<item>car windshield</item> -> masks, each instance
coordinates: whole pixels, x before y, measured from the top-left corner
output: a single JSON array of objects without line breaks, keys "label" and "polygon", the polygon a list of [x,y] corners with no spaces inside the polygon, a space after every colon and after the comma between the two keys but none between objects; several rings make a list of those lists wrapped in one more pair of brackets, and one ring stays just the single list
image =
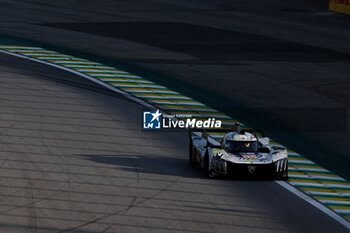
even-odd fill
[{"label": "car windshield", "polygon": [[234,153],[241,152],[257,152],[258,150],[258,142],[256,141],[238,141],[228,140],[226,143],[225,147],[227,151],[232,152],[236,152]]}]

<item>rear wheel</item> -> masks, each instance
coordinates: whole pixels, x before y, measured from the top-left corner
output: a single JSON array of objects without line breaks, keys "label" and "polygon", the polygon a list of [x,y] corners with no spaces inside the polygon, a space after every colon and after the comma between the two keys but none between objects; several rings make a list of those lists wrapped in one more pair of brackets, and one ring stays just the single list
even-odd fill
[{"label": "rear wheel", "polygon": [[209,170],[209,157],[207,152],[206,152],[204,157],[203,164],[203,170],[206,172],[210,171]]},{"label": "rear wheel", "polygon": [[203,168],[205,172],[209,178],[216,178],[215,172],[214,174],[211,170],[211,168],[209,162],[209,156],[207,151],[204,157],[204,159]]},{"label": "rear wheel", "polygon": [[195,167],[196,163],[195,162],[195,155],[192,141],[190,138],[189,149],[189,164],[191,167]]}]

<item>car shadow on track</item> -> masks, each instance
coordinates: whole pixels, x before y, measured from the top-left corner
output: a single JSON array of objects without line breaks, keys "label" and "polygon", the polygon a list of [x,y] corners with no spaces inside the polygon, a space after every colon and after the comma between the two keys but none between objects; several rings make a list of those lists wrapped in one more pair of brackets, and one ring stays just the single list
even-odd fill
[{"label": "car shadow on track", "polygon": [[167,157],[144,154],[145,155],[79,155],[89,160],[98,163],[102,163],[110,165],[114,165],[116,169],[123,171],[130,172],[144,173],[164,175],[177,176],[193,178],[205,178],[205,175],[193,171],[188,165],[187,160],[182,158],[174,157]]},{"label": "car shadow on track", "polygon": [[[115,166],[115,169],[128,172],[132,172],[154,174],[163,175],[178,176],[190,178],[195,178],[210,179],[205,173],[205,172],[198,168],[191,168],[188,164],[187,160],[182,158],[174,157],[167,157],[151,155],[143,154],[145,155],[79,155],[89,160],[97,163],[101,163]],[[222,176],[213,178],[216,179],[225,180],[240,181],[270,181],[275,179],[267,176],[251,176],[241,175],[243,176],[227,177]]]}]

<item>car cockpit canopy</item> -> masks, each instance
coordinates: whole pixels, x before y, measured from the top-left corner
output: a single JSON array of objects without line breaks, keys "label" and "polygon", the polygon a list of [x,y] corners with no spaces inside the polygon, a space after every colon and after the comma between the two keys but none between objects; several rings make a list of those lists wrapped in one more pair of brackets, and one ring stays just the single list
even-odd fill
[{"label": "car cockpit canopy", "polygon": [[234,153],[257,153],[259,149],[259,145],[257,137],[253,133],[242,130],[239,132],[231,132],[225,135],[223,139],[222,144],[223,148],[229,152]]}]

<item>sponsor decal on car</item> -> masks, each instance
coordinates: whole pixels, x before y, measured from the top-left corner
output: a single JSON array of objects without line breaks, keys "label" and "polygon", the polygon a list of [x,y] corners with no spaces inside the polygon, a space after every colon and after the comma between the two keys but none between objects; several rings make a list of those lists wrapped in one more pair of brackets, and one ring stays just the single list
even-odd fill
[{"label": "sponsor decal on car", "polygon": [[251,173],[251,175],[255,173],[256,169],[256,166],[248,166],[248,171],[250,175]]},{"label": "sponsor decal on car", "polygon": [[242,158],[245,159],[257,159],[257,157],[254,153],[253,155],[242,155]]}]

